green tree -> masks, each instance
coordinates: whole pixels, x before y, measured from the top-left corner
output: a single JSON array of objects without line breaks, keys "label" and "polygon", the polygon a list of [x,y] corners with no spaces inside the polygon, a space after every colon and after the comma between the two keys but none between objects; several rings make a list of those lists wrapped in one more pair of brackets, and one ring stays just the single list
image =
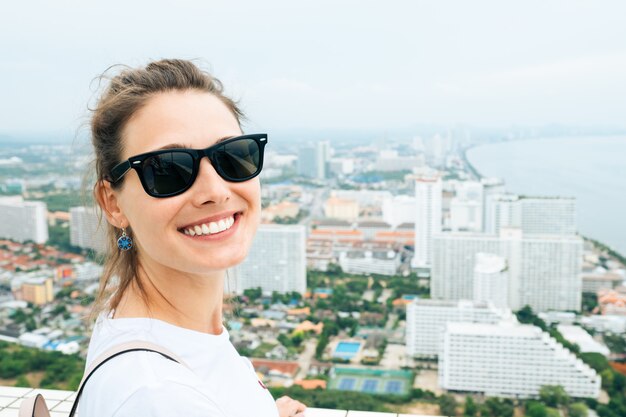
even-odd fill
[{"label": "green tree", "polygon": [[525,406],[526,412],[526,417],[547,417],[547,407],[543,404],[539,402],[535,401],[528,401]]},{"label": "green tree", "polygon": [[14,386],[19,387],[31,387],[30,383],[26,378],[24,375],[19,375],[14,385]]},{"label": "green tree", "polygon": [[586,405],[585,404],[580,402],[576,402],[576,403],[571,404],[568,409],[568,416],[571,417],[586,417],[588,413],[588,409]]},{"label": "green tree", "polygon": [[548,406],[553,407],[557,407],[566,405],[570,402],[570,398],[563,387],[559,385],[545,385],[540,388],[539,394],[541,401]]},{"label": "green tree", "polygon": [[484,403],[488,412],[488,414],[494,417],[513,417],[514,412],[514,408],[513,404],[511,400],[504,400],[497,398],[492,397],[487,399]]},{"label": "green tree", "polygon": [[453,396],[444,394],[439,397],[438,402],[441,414],[444,416],[456,416],[456,411],[457,403]]},{"label": "green tree", "polygon": [[478,410],[476,405],[472,397],[467,396],[465,401],[464,410],[464,416],[471,417],[475,416]]}]

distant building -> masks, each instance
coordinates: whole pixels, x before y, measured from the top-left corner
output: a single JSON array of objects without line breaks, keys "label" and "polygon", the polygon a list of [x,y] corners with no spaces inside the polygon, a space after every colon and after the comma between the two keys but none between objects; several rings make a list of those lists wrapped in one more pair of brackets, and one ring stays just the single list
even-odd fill
[{"label": "distant building", "polygon": [[326,217],[336,219],[351,221],[353,221],[357,219],[359,215],[359,206],[357,201],[349,199],[344,199],[336,197],[331,197],[324,203],[324,213]]},{"label": "distant building", "polygon": [[541,236],[524,236],[519,229],[502,229],[499,236],[465,233],[442,233],[433,238],[434,257],[431,273],[431,295],[433,299],[456,300],[473,298],[474,292],[473,285],[476,254],[482,252],[495,254],[506,259],[508,266],[508,304],[514,311],[530,304],[534,311],[561,310],[580,311],[582,288],[581,275],[583,240],[578,236],[547,235]]},{"label": "distant building", "polygon": [[437,174],[432,175],[421,175],[415,179],[416,204],[415,223],[415,254],[413,260],[413,267],[431,267],[433,252],[432,245],[432,237],[442,231],[442,182],[441,177]]},{"label": "distant building", "polygon": [[425,299],[415,299],[407,305],[406,320],[406,338],[407,354],[413,356],[422,356],[433,357],[439,354],[442,333],[447,322],[462,322],[495,323],[505,320],[515,320],[510,310],[506,309],[498,309],[489,303],[478,303],[470,301],[444,301]]},{"label": "distant building", "polygon": [[621,285],[624,281],[624,278],[620,275],[615,273],[607,272],[605,273],[594,273],[584,274],[582,277],[582,289],[584,293],[591,293],[596,294],[600,290],[614,289]]},{"label": "distant building", "polygon": [[345,252],[341,252],[339,258],[339,264],[343,272],[355,274],[377,274],[391,276],[396,274],[401,263],[400,253],[390,250],[373,251],[371,250],[353,250]]},{"label": "distant building", "polygon": [[307,146],[299,148],[298,157],[298,173],[303,176],[322,180],[327,178],[328,174],[328,164],[331,155],[330,144],[328,141],[317,141],[314,146]]},{"label": "distant building", "polygon": [[498,255],[486,253],[477,253],[475,259],[473,286],[473,300],[477,302],[492,302],[497,308],[508,308],[508,289],[509,285],[508,272],[508,267],[506,259]]},{"label": "distant building", "polygon": [[53,301],[54,297],[53,290],[53,278],[31,278],[24,282],[23,282],[20,290],[18,290],[18,295],[17,299],[35,304],[36,305],[43,305]]},{"label": "distant building", "polygon": [[24,201],[21,196],[9,196],[5,197],[0,197],[0,217],[2,220],[0,223],[0,237],[14,240],[20,242],[31,241],[35,243],[41,244],[45,243],[48,239],[47,207],[45,203],[40,201]]},{"label": "distant building", "polygon": [[94,250],[103,253],[106,249],[106,230],[107,222],[104,216],[100,222],[94,207],[79,206],[70,208],[70,241],[71,245],[82,248]]},{"label": "distant building", "polygon": [[532,398],[538,396],[541,387],[547,385],[561,385],[569,396],[580,398],[598,398],[600,393],[601,379],[597,373],[554,339],[537,327],[508,322],[496,324],[468,323],[448,323],[444,332],[439,361],[439,383],[442,389],[465,392],[478,392],[490,397]]},{"label": "distant building", "polygon": [[302,294],[306,293],[306,264],[305,227],[301,225],[285,225],[264,224],[260,225],[247,258],[233,269],[224,290],[241,294],[245,289],[261,287],[264,294],[270,294],[274,291],[285,293],[294,291]]}]

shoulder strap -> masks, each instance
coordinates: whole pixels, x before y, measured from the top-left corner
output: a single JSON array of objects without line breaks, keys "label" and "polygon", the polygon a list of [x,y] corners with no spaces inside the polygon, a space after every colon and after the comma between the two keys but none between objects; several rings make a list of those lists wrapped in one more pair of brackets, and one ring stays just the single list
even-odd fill
[{"label": "shoulder strap", "polygon": [[77,395],[71,410],[69,417],[73,417],[79,402],[84,386],[88,380],[99,367],[109,360],[124,353],[135,351],[150,351],[158,353],[168,359],[181,364],[191,370],[191,368],[178,356],[169,350],[159,345],[147,341],[135,340],[116,345],[107,350],[97,357],[87,369],[77,391]]}]

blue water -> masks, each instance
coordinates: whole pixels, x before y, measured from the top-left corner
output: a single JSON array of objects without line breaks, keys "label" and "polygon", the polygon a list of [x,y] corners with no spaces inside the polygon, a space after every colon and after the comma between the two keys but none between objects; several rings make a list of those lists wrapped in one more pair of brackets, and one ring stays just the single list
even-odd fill
[{"label": "blue water", "polygon": [[357,342],[339,342],[335,350],[335,353],[354,353],[358,352],[359,349],[361,344]]},{"label": "blue water", "polygon": [[577,197],[577,218],[580,233],[598,240],[612,247],[622,254],[626,254],[626,135],[618,137],[585,137],[527,140],[486,145],[470,149],[467,154],[469,161],[482,175],[503,178],[508,191],[528,195],[555,195]]}]

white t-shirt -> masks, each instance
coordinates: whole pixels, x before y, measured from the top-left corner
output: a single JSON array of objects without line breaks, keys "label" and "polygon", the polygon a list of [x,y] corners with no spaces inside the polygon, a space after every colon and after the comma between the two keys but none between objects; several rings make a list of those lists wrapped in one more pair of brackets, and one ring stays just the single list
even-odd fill
[{"label": "white t-shirt", "polygon": [[110,360],[98,368],[86,384],[81,397],[76,415],[80,417],[249,417],[278,417],[278,411],[274,400],[269,392],[259,380],[249,360],[239,355],[230,341],[228,332],[225,327],[220,335],[212,335],[176,326],[158,319],[142,318],[126,318],[112,319],[113,311],[107,315],[103,312],[97,319],[91,338],[87,358],[87,366],[104,351],[117,344],[133,340],[144,340],[161,345],[179,356],[193,371],[154,352],[141,351],[124,353]]}]

